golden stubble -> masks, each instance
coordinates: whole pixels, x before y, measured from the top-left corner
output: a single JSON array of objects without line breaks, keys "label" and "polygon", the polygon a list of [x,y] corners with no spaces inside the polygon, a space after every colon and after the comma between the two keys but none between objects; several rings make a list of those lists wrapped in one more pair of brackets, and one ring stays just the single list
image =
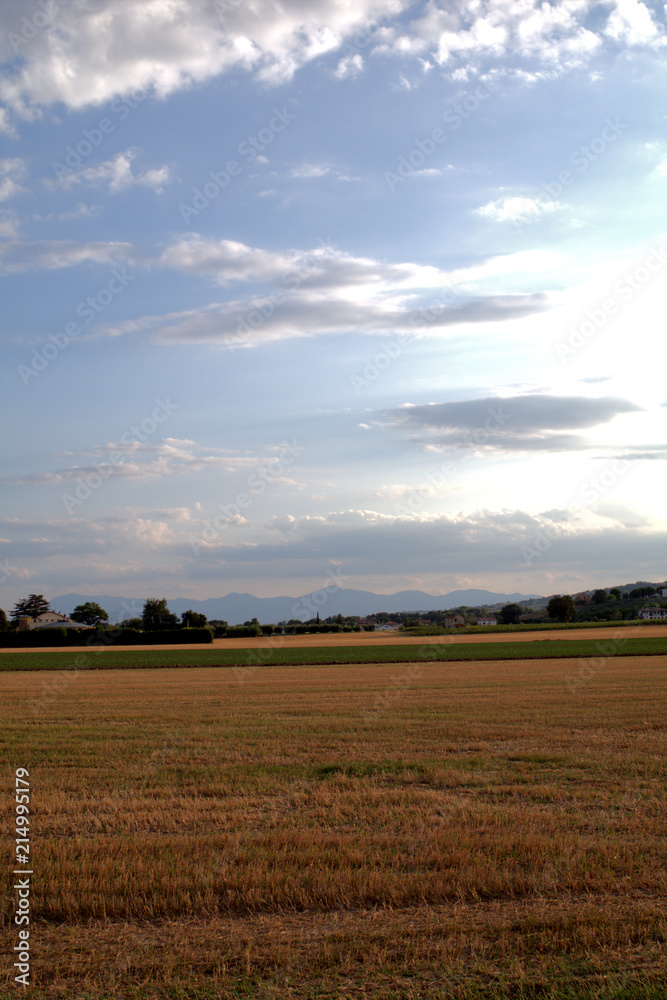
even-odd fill
[{"label": "golden stubble", "polygon": [[[667,879],[664,851],[666,827],[665,658],[611,658],[573,693],[565,686],[572,660],[459,663],[364,665],[256,668],[242,682],[232,670],[201,668],[79,673],[66,688],[32,711],[43,674],[11,673],[0,676],[6,787],[12,788],[14,767],[29,767],[32,785],[34,962],[47,996],[67,996],[74,982],[98,990],[124,984],[216,983],[225,990],[242,975],[272,982],[278,972],[307,984],[313,974],[369,975],[380,991],[385,973],[424,975],[455,968],[476,983],[482,974],[521,976],[572,955],[587,956],[593,972],[640,951],[643,970],[660,967]],[[2,932],[9,947],[15,935],[6,901]],[[11,829],[11,801],[6,800],[2,821]]]}]

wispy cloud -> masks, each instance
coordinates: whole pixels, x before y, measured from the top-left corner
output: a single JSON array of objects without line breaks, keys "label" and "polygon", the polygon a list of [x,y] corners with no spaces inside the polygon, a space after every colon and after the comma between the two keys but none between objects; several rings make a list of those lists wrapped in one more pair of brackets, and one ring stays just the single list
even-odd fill
[{"label": "wispy cloud", "polygon": [[554,201],[538,200],[526,197],[515,196],[492,201],[476,209],[474,214],[499,222],[532,221],[544,214],[550,214],[565,207]]},{"label": "wispy cloud", "polygon": [[640,412],[642,408],[629,401],[613,397],[557,396],[542,394],[527,394],[510,397],[489,397],[427,405],[406,405],[391,411],[390,420],[400,426],[418,429],[422,432],[421,442],[430,449],[452,449],[466,447],[492,452],[546,452],[590,450],[594,443],[573,431],[588,430],[609,422],[619,415]]},{"label": "wispy cloud", "polygon": [[0,245],[0,274],[12,274],[35,270],[51,270],[72,267],[83,263],[100,264],[109,264],[129,259],[132,249],[130,243],[116,242],[99,242],[82,244],[71,241],[51,241],[29,242],[10,240]]},{"label": "wispy cloud", "polygon": [[150,169],[140,173],[133,173],[132,162],[138,155],[138,150],[131,149],[119,153],[110,160],[76,170],[72,169],[59,169],[57,179],[45,179],[46,186],[52,188],[56,186],[68,189],[75,185],[106,186],[109,193],[114,194],[136,186],[148,187],[158,194],[162,193],[171,180],[170,169],[166,166]]},{"label": "wispy cloud", "polygon": [[[232,346],[250,346],[269,341],[351,332],[374,334],[419,331],[437,333],[460,324],[507,321],[547,309],[548,297],[540,293],[500,295],[476,295],[472,290],[449,299],[424,320],[420,309],[433,298],[433,289],[451,289],[451,274],[434,267],[407,262],[394,264],[368,258],[356,257],[326,245],[310,251],[269,251],[226,240],[215,242],[192,237],[166,248],[158,262],[165,268],[208,276],[223,287],[249,282],[265,287],[252,296],[212,303],[182,312],[142,317],[100,329],[108,336],[145,332],[164,343],[205,343]],[[466,277],[475,278],[479,272],[472,267]],[[482,267],[479,273],[486,277],[488,272]]]}]

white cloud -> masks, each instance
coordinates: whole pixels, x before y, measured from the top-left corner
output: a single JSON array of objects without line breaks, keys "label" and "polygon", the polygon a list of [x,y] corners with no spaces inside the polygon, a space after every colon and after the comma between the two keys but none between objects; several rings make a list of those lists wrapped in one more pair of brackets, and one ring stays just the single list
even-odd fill
[{"label": "white cloud", "polygon": [[[596,7],[605,19],[596,34],[586,23],[591,7],[590,0],[568,0],[553,5],[536,0],[477,0],[472,4],[414,6],[407,0],[310,0],[284,0],[280,4],[267,0],[240,3],[224,8],[212,0],[194,4],[183,0],[98,0],[93,6],[85,0],[74,0],[58,5],[50,22],[43,27],[26,29],[31,13],[20,0],[5,0],[0,9],[1,58],[8,64],[14,58],[16,65],[0,77],[0,98],[20,119],[33,120],[43,108],[59,102],[72,109],[101,104],[143,88],[159,98],[233,70],[246,70],[268,85],[287,82],[300,67],[328,53],[342,52],[333,75],[343,80],[362,72],[365,55],[391,55],[416,62],[422,75],[436,60],[460,80],[463,67],[469,78],[481,71],[483,61],[505,59],[513,69],[539,78],[542,71],[533,64],[538,60],[546,76],[583,66],[605,41],[650,48],[664,43],[664,32],[648,7],[637,0],[620,0]],[[15,136],[15,127],[7,114],[0,113],[0,130]],[[409,87],[413,85],[404,73],[399,74]],[[407,12],[413,19],[394,20]]]},{"label": "white cloud", "polygon": [[531,198],[515,196],[492,201],[475,210],[475,214],[485,217],[497,222],[513,221],[534,221],[541,215],[555,212],[563,207],[559,202],[538,200]]},{"label": "white cloud", "polygon": [[18,237],[20,228],[18,219],[15,212],[8,211],[0,214],[0,238],[14,239]]},{"label": "white cloud", "polygon": [[[96,446],[86,452],[81,452],[78,457],[88,461],[47,472],[29,474],[1,479],[8,486],[48,486],[86,482],[92,477],[106,481],[112,477],[129,480],[150,480],[172,475],[188,475],[208,470],[229,473],[255,472],[271,460],[273,449],[270,445],[264,450],[269,454],[232,451],[228,449],[207,448],[187,439],[166,438],[152,442],[141,442],[135,439],[127,439]],[[270,482],[296,485],[295,481],[279,475],[279,470],[270,474]]]},{"label": "white cloud", "polygon": [[[10,45],[22,61],[11,75],[7,73],[0,83],[0,97],[22,118],[34,107],[60,102],[73,109],[102,104],[118,96],[146,87],[160,97],[238,67],[255,73],[260,80],[275,84],[289,79],[300,66],[340,47],[344,40],[363,32],[388,11],[386,0],[321,0],[306,4],[299,0],[243,2],[225,10],[212,1],[193,4],[186,0],[98,0],[93,8],[84,0],[73,0],[59,8],[52,24],[33,32],[28,44],[21,34],[25,5],[9,1],[0,12],[5,58],[11,58]],[[407,0],[394,0],[390,8],[397,12],[407,6]]]},{"label": "white cloud", "polygon": [[218,579],[221,568],[230,576],[295,576],[311,574],[322,566],[323,553],[334,553],[350,579],[376,574],[391,580],[400,565],[402,581],[407,574],[442,574],[444,563],[450,572],[488,581],[502,574],[517,581],[536,565],[526,563],[526,553],[533,553],[541,572],[557,571],[560,578],[574,567],[595,566],[598,573],[624,578],[629,564],[640,567],[648,580],[664,572],[654,549],[661,533],[637,514],[632,524],[631,510],[624,516],[628,527],[609,522],[609,511],[599,512],[582,508],[575,519],[568,515],[550,535],[553,541],[541,554],[535,547],[535,540],[554,519],[518,509],[504,510],[480,510],[453,515],[387,514],[367,509],[339,511],[320,516],[281,517],[278,540],[268,538],[249,545],[230,544],[224,537],[201,549],[199,566],[209,565]]},{"label": "white cloud", "polygon": [[62,164],[56,181],[46,179],[45,184],[50,188],[58,186],[68,189],[76,184],[86,183],[91,185],[108,184],[108,193],[116,193],[138,185],[148,187],[160,194],[171,180],[170,171],[167,166],[151,169],[143,173],[134,174],[132,170],[132,162],[138,154],[138,150],[130,149],[117,154],[113,159],[75,171]]},{"label": "white cloud", "polygon": [[315,178],[323,176],[330,172],[330,167],[325,165],[305,163],[299,167],[295,168],[291,171],[291,176],[297,178]]},{"label": "white cloud", "polygon": [[[37,521],[13,518],[2,524],[6,555],[29,572],[37,564],[39,580],[52,582],[61,593],[64,579],[79,587],[87,580],[102,580],[107,587],[138,578],[154,582],[156,573],[184,583],[200,580],[207,582],[280,579],[283,589],[290,578],[321,578],[324,561],[340,567],[348,586],[374,578],[384,589],[405,589],[406,580],[426,581],[439,592],[458,585],[548,593],[563,589],[565,579],[583,579],[579,587],[564,585],[571,590],[591,585],[590,566],[595,567],[594,578],[602,584],[628,578],[628,564],[641,579],[662,579],[660,529],[632,508],[599,504],[599,509],[583,508],[574,516],[569,510],[538,513],[520,509],[481,509],[449,515],[389,514],[369,509],[349,509],[302,517],[284,513],[255,529],[245,518],[229,518],[227,528],[193,551],[192,540],[199,540],[208,520],[197,507],[146,510],[128,507],[88,520],[81,515]],[[549,547],[536,549],[535,542],[549,530]],[[243,542],[234,534],[236,526],[243,530]]]},{"label": "white cloud", "polygon": [[362,56],[358,53],[348,56],[340,60],[333,75],[340,80],[350,78],[355,78],[363,69],[364,64]]},{"label": "white cloud", "polygon": [[13,123],[10,118],[10,112],[8,108],[4,107],[0,107],[0,134],[4,134],[13,139],[18,138],[18,133]]},{"label": "white cloud", "polygon": [[24,192],[26,189],[21,186],[20,182],[25,177],[27,170],[25,161],[17,157],[15,158],[5,158],[0,160],[0,202],[6,201],[15,196]]},{"label": "white cloud", "polygon": [[[595,4],[602,17],[602,24],[596,33],[587,23],[591,8],[590,0],[569,0],[557,3],[543,3],[537,0],[477,0],[474,4],[447,5],[447,10],[432,2],[405,29],[411,39],[413,52],[431,51],[439,63],[449,71],[452,79],[467,83],[494,61],[503,60],[505,72],[512,73],[527,84],[585,66],[604,44],[606,38],[622,44],[653,47],[664,43],[664,32],[647,7],[636,0],[611,0],[607,5]],[[405,33],[399,32],[382,50],[403,56],[406,52]]]},{"label": "white cloud", "polygon": [[35,213],[32,217],[34,221],[52,222],[55,221],[66,221],[72,219],[93,218],[99,215],[100,210],[98,206],[92,205],[88,205],[82,201],[78,201],[72,210],[56,213],[50,213],[44,216]]},{"label": "white cloud", "polygon": [[214,277],[218,283],[224,286],[233,281],[272,281],[288,271],[297,261],[296,255],[289,251],[281,254],[256,248],[233,240],[206,241],[195,236],[172,245],[165,250],[160,259],[160,264],[164,267],[188,273],[207,275]]},{"label": "white cloud", "polygon": [[0,245],[0,274],[11,274],[34,270],[51,270],[75,266],[83,263],[104,264],[116,263],[129,258],[132,244],[119,242],[104,242],[81,244],[70,241],[51,241],[29,242],[10,240]]},{"label": "white cloud", "polygon": [[652,18],[651,13],[645,4],[637,0],[616,0],[605,29],[605,34],[612,38],[618,43],[633,46],[649,46],[657,44],[664,44],[665,38]]},{"label": "white cloud", "polygon": [[232,241],[207,241],[194,235],[164,250],[159,264],[179,271],[209,275],[221,286],[242,282],[262,283],[267,287],[254,297],[237,298],[176,313],[140,317],[100,331],[110,337],[125,333],[149,332],[162,343],[207,343],[231,346],[251,346],[265,341],[348,332],[372,333],[441,332],[452,325],[511,319],[545,309],[548,302],[542,294],[478,295],[466,292],[447,304],[438,299],[438,309],[424,314],[425,296],[449,286],[449,275],[438,268],[410,263],[391,264],[367,258],[354,257],[325,244],[311,251],[268,251]]}]

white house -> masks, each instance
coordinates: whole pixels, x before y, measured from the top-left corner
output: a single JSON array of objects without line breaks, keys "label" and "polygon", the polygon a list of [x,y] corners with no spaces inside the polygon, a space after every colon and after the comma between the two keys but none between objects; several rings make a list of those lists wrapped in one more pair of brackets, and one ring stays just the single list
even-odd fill
[{"label": "white house", "polygon": [[497,625],[497,619],[493,618],[479,618],[476,623],[478,625],[493,625],[493,626]]},{"label": "white house", "polygon": [[392,632],[400,630],[401,626],[400,623],[390,621],[382,624],[377,625],[375,630],[376,632],[381,631]]},{"label": "white house", "polygon": [[53,611],[49,611],[41,614],[37,617],[33,619],[28,619],[27,629],[32,630],[37,630],[59,628],[82,630],[91,629],[91,626],[72,621],[68,616]]},{"label": "white house", "polygon": [[652,620],[667,619],[667,609],[656,607],[643,607],[638,613],[638,617],[643,619]]}]

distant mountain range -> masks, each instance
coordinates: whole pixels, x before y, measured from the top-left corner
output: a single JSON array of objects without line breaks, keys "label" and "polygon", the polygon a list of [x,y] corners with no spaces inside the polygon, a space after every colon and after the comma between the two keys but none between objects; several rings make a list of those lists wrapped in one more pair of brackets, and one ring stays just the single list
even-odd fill
[{"label": "distant mountain range", "polygon": [[[203,613],[210,620],[222,619],[231,624],[241,623],[255,617],[262,623],[276,623],[283,620],[296,619],[304,621],[315,617],[318,610],[322,619],[336,614],[365,616],[376,613],[421,612],[450,609],[465,605],[472,607],[499,605],[539,598],[541,595],[502,594],[476,589],[459,590],[443,595],[432,595],[421,591],[409,590],[390,595],[377,594],[367,591],[335,588],[333,584],[318,591],[298,597],[259,598],[249,594],[231,593],[223,597],[200,600],[178,598],[168,599],[168,609],[179,616],[187,610]],[[52,609],[67,614],[71,613],[77,605],[90,601],[97,603],[108,612],[110,621],[115,622],[134,617],[141,617],[145,598],[126,598],[108,595],[87,595],[70,593],[52,598],[50,604]]]}]

